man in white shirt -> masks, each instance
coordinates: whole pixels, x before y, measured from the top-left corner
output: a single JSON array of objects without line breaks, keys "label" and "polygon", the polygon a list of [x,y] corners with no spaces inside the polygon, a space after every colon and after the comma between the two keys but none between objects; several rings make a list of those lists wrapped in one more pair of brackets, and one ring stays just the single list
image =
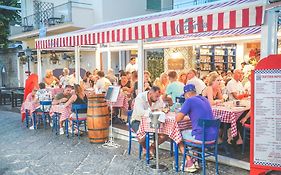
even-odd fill
[{"label": "man in white shirt", "polygon": [[242,79],[243,73],[240,69],[235,69],[233,73],[233,77],[227,84],[226,88],[229,94],[229,100],[234,100],[238,99],[238,97],[239,93],[243,93],[244,89],[242,83],[239,81]]},{"label": "man in white shirt", "polygon": [[190,69],[187,74],[187,80],[188,78],[187,84],[192,84],[194,85],[196,90],[196,94],[199,95],[202,93],[203,89],[204,89],[206,88],[206,84],[200,79],[196,76],[196,70],[194,69]]},{"label": "man in white shirt", "polygon": [[[150,90],[148,91],[143,92],[137,95],[135,99],[134,107],[132,115],[131,123],[132,125],[132,129],[136,132],[138,131],[140,123],[142,117],[149,117],[149,113],[154,110],[158,110],[162,109],[165,105],[163,101],[160,97],[160,88],[156,86],[152,86]],[[167,140],[169,138],[165,135],[161,134],[159,134],[159,144],[160,144]],[[141,139],[139,139],[139,143],[145,148],[145,137]],[[150,153],[154,154],[155,145],[153,143],[150,147]]]},{"label": "man in white shirt", "polygon": [[133,71],[137,71],[136,57],[135,59],[135,57],[131,57],[130,61],[127,65],[125,70],[127,71],[125,72],[129,72],[132,73]]},{"label": "man in white shirt", "polygon": [[106,92],[108,88],[108,86],[112,85],[110,81],[106,78],[104,77],[105,75],[103,71],[99,71],[97,74],[99,78],[96,83],[94,89],[95,87],[96,91],[101,92]]}]

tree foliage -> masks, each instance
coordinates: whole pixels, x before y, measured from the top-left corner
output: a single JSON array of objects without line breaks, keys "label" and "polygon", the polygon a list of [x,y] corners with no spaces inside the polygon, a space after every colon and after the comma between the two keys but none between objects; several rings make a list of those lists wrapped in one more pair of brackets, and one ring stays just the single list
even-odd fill
[{"label": "tree foliage", "polygon": [[[3,9],[0,8],[0,46],[5,47],[3,48],[7,47],[8,42],[9,28],[10,23],[17,23],[20,19],[20,12],[18,11]],[[0,5],[20,8],[20,3],[18,3],[18,0],[0,0]]]}]

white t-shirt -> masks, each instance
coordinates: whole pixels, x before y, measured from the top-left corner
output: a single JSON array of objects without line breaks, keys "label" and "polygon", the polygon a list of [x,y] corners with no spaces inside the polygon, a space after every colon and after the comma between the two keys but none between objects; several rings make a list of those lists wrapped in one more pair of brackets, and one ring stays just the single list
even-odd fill
[{"label": "white t-shirt", "polygon": [[242,83],[240,81],[236,81],[236,80],[232,78],[229,82],[228,82],[226,87],[229,94],[229,100],[235,100],[235,99],[232,94],[232,93],[236,92],[237,93],[243,92],[244,90]]},{"label": "white t-shirt", "polygon": [[200,79],[195,76],[196,77],[194,77],[187,81],[187,84],[193,84],[195,86],[197,95],[202,94],[202,91],[206,88],[206,84]]},{"label": "white t-shirt", "polygon": [[131,63],[128,63],[125,70],[127,71],[125,72],[131,72],[132,74],[133,71],[137,71],[138,67],[137,69],[137,64],[132,65]]},{"label": "white t-shirt", "polygon": [[160,109],[166,106],[165,105],[165,104],[160,96],[159,100],[154,103],[152,103],[151,107],[148,101],[147,94],[148,96],[148,90],[137,95],[136,99],[135,97],[134,107],[132,115],[132,117],[131,121],[136,120],[141,121],[141,118],[145,116],[149,117],[146,115],[153,109]]},{"label": "white t-shirt", "polygon": [[95,85],[95,89],[100,92],[106,92],[106,91],[108,87],[108,86],[112,85],[111,83],[107,78],[103,77],[99,79],[98,79]]}]

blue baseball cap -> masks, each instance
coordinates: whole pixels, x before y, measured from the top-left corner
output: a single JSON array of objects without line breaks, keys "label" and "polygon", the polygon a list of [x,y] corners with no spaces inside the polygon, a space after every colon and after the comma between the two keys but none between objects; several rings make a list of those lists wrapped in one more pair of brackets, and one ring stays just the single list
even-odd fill
[{"label": "blue baseball cap", "polygon": [[184,93],[189,92],[191,91],[196,92],[196,89],[194,84],[188,84],[184,86]]}]

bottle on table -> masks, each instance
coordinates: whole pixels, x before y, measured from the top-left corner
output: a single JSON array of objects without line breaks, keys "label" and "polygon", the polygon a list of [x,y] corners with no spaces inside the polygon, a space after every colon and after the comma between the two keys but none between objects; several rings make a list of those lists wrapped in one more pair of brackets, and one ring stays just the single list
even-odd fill
[{"label": "bottle on table", "polygon": [[174,105],[174,110],[177,114],[181,109],[181,105],[178,98],[177,100],[176,98],[176,103]]}]

